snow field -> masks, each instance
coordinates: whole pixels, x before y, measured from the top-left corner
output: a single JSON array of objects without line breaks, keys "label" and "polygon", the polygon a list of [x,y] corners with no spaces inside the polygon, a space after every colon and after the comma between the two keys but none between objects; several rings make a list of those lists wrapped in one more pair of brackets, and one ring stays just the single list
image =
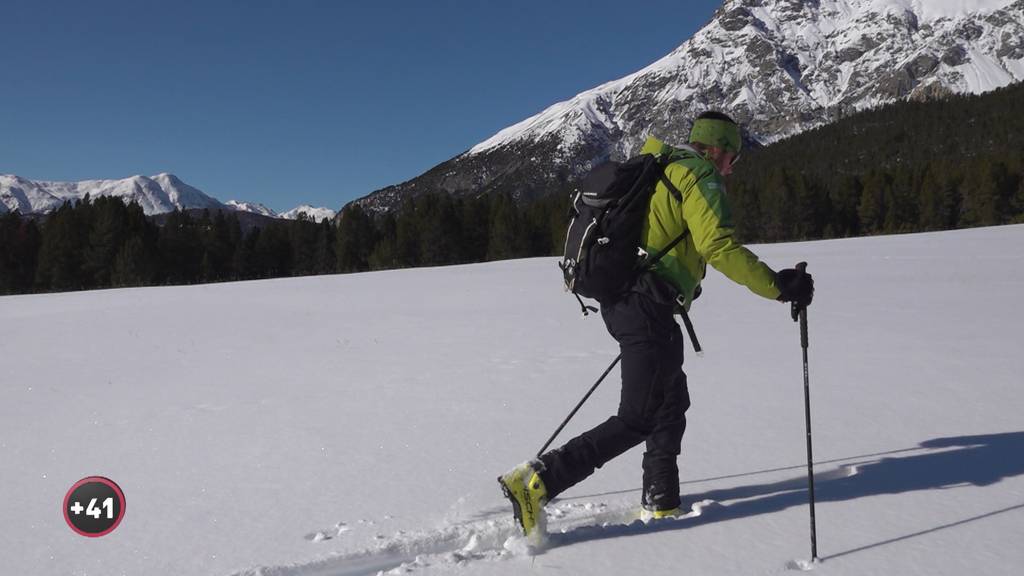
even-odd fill
[{"label": "snow field", "polygon": [[[145,574],[278,575],[587,573],[692,573],[729,575],[789,572],[809,557],[801,359],[798,332],[786,306],[760,299],[711,270],[691,314],[707,356],[685,362],[693,404],[680,462],[683,493],[701,514],[647,525],[633,521],[639,499],[640,447],[622,456],[551,504],[549,548],[531,557],[517,543],[508,507],[495,482],[495,476],[532,455],[617,353],[598,316],[581,319],[574,299],[563,293],[553,258],[465,266],[186,287],[115,290],[0,298],[0,475],[7,484],[9,519],[0,530],[4,574]],[[810,369],[818,498],[819,572],[838,575],[1011,573],[1022,564],[1024,481],[1020,336],[1024,312],[1016,303],[1024,286],[1024,225],[985,229],[752,247],[776,269],[806,259],[818,290],[810,314]],[[100,539],[81,538],[63,524],[61,500],[74,481],[95,473],[115,479],[125,491],[128,513],[117,531]],[[612,375],[558,439],[564,441],[615,412],[618,380]]]}]

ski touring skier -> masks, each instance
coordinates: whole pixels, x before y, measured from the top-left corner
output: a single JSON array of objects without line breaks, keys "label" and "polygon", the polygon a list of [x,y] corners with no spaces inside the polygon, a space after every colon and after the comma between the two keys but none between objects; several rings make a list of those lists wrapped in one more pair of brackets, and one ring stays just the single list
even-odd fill
[{"label": "ski touring skier", "polygon": [[604,464],[643,442],[645,446],[642,463],[641,519],[645,521],[682,515],[678,463],[690,400],[683,365],[683,337],[674,315],[681,308],[685,312],[699,295],[707,264],[762,297],[807,307],[813,298],[813,278],[800,267],[774,271],[734,238],[732,221],[723,178],[731,174],[742,148],[741,128],[728,115],[710,110],[694,120],[688,144],[674,147],[650,136],[640,152],[669,157],[664,173],[671,186],[660,180],[652,192],[641,234],[641,247],[646,254],[657,252],[679,236],[686,235],[634,282],[629,290],[601,302],[601,315],[611,336],[619,343],[621,354],[621,394],[617,414],[560,446],[518,466],[498,478],[503,493],[511,501],[516,521],[528,539],[536,541],[545,531],[544,505],[594,472]]}]

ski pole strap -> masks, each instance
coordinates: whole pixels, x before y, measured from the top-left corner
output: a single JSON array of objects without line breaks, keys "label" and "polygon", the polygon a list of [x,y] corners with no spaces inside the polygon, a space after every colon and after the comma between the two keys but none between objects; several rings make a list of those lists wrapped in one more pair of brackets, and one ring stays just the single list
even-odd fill
[{"label": "ski pole strap", "polygon": [[598,313],[598,309],[592,306],[589,306],[584,303],[578,294],[574,292],[573,294],[577,299],[581,307],[583,317],[588,316],[589,312],[587,311]]},{"label": "ski pole strap", "polygon": [[697,338],[691,321],[685,308],[685,307],[680,306],[680,314],[694,350],[699,357],[703,357],[703,350]]}]

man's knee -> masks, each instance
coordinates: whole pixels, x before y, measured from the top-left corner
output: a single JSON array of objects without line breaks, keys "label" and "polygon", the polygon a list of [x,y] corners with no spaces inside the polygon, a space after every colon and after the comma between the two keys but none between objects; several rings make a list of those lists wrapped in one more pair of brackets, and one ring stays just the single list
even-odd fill
[{"label": "man's knee", "polygon": [[651,415],[645,414],[638,410],[632,406],[621,404],[615,418],[621,423],[621,425],[632,433],[642,437],[646,437],[650,435],[654,429],[655,422]]}]

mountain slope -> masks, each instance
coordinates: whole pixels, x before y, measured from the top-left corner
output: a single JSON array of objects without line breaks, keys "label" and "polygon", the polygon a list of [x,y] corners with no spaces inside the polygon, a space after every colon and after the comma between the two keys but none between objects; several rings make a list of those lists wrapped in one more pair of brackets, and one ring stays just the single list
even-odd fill
[{"label": "mountain slope", "polygon": [[226,205],[240,212],[246,212],[274,218],[278,217],[277,213],[271,209],[260,203],[245,202],[236,200],[229,200]]},{"label": "mountain slope", "polygon": [[333,219],[336,215],[336,211],[322,207],[314,207],[307,204],[303,204],[290,210],[280,214],[280,218],[295,220],[304,214],[307,218],[314,222],[320,222],[325,219]]},{"label": "mountain slope", "polygon": [[922,98],[951,93],[981,93],[1024,79],[1024,0],[727,0],[705,27],[667,56],[636,73],[589,90],[502,131],[459,156],[410,181],[379,190],[357,202],[374,210],[392,210],[405,195],[436,191],[463,194],[506,192],[525,199],[553,193],[601,160],[627,157],[651,132],[671,141],[684,140],[691,119],[702,110],[714,108],[726,111],[744,124],[749,139],[764,143],[811,128],[861,110],[903,98]]},{"label": "mountain slope", "polygon": [[151,177],[137,176],[116,180],[90,180],[70,182],[33,181],[14,175],[0,175],[0,211],[18,211],[24,214],[37,214],[46,213],[57,208],[66,201],[77,201],[83,199],[87,194],[91,197],[108,196],[118,197],[127,202],[136,201],[147,215],[171,212],[177,209],[230,209],[225,204],[182,181],[173,174],[163,173]]}]

